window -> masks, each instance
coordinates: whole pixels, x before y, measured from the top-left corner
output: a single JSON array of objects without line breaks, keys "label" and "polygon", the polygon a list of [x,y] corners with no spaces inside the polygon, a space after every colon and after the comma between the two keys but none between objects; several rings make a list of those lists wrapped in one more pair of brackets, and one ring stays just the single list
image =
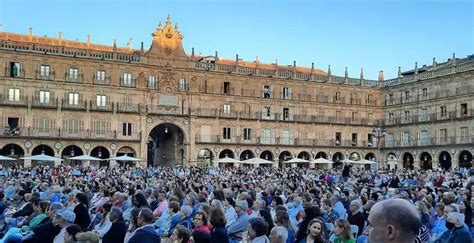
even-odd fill
[{"label": "window", "polygon": [[419,145],[429,145],[430,143],[430,135],[428,130],[424,130],[420,131],[420,138],[419,136],[420,141]]},{"label": "window", "polygon": [[410,91],[406,91],[403,93],[404,97],[403,102],[406,103],[411,102],[411,100]]},{"label": "window", "polygon": [[373,113],[368,113],[368,121],[369,123],[373,123],[374,122],[374,118]]},{"label": "window", "polygon": [[43,118],[39,119],[39,126],[38,128],[39,132],[45,133],[49,132],[50,125],[48,124],[50,124],[50,120],[46,118]]},{"label": "window", "polygon": [[374,135],[372,133],[368,133],[370,134],[367,134],[367,144],[370,148],[371,147],[375,144],[373,144],[374,142]]},{"label": "window", "polygon": [[70,68],[69,71],[69,79],[76,80],[78,79],[79,73],[79,69],[75,68]]},{"label": "window", "polygon": [[244,140],[251,140],[251,128],[244,128],[243,131],[244,135],[243,133]]},{"label": "window", "polygon": [[50,102],[50,92],[48,91],[40,91],[39,94],[39,100],[40,104],[49,104]]},{"label": "window", "polygon": [[428,110],[425,108],[424,108],[420,110],[420,118],[419,118],[421,122],[426,121],[430,120],[429,119],[428,114]]},{"label": "window", "polygon": [[179,91],[188,91],[189,87],[188,88],[188,83],[186,78],[183,78],[179,79]]},{"label": "window", "polygon": [[21,71],[21,67],[19,62],[10,62],[10,72],[9,76],[12,77],[16,77],[20,76]]},{"label": "window", "polygon": [[69,93],[68,96],[69,100],[68,98],[68,104],[70,105],[77,106],[79,103],[79,93]]},{"label": "window", "polygon": [[40,76],[45,77],[49,77],[51,73],[51,67],[48,65],[41,65],[40,68]]},{"label": "window", "polygon": [[262,94],[263,92],[263,98],[272,98],[272,90],[271,86],[267,85],[266,84],[263,88]]},{"label": "window", "polygon": [[271,118],[271,107],[263,107],[262,112],[262,117],[265,118]]},{"label": "window", "polygon": [[352,133],[352,138],[351,136],[352,140],[352,146],[357,146],[357,133]]},{"label": "window", "polygon": [[[291,131],[288,129],[283,129],[281,135],[281,143],[284,144],[292,144],[291,137]],[[272,140],[272,131],[271,129],[266,129],[267,130],[268,130],[268,134],[265,133],[265,130],[264,131],[264,137],[270,140]]]},{"label": "window", "polygon": [[97,135],[105,135],[106,133],[106,125],[107,125],[106,121],[96,121],[95,124],[95,130]]},{"label": "window", "polygon": [[390,105],[394,103],[394,94],[389,94],[388,97],[388,102]]},{"label": "window", "polygon": [[148,88],[151,89],[155,89],[157,88],[156,81],[156,76],[149,76],[148,79]]},{"label": "window", "polygon": [[444,129],[440,129],[439,138],[441,142],[446,142],[447,140],[447,130],[445,127]]},{"label": "window", "polygon": [[389,113],[388,116],[388,120],[389,122],[393,122],[394,120],[394,113]]},{"label": "window", "polygon": [[460,112],[461,116],[466,116],[468,114],[467,103],[464,103],[460,105]]},{"label": "window", "polygon": [[447,116],[447,107],[445,106],[440,106],[440,117],[444,117],[443,118]]},{"label": "window", "polygon": [[372,96],[373,95],[369,94],[367,96],[366,102],[367,104],[371,104],[372,100]]},{"label": "window", "polygon": [[282,93],[281,98],[284,99],[291,99],[291,89],[287,87],[282,87]]},{"label": "window", "polygon": [[406,122],[410,122],[411,118],[410,113],[410,111],[404,111],[404,119]]},{"label": "window", "polygon": [[223,90],[223,94],[228,94],[226,95],[230,94],[230,82],[224,82]]},{"label": "window", "polygon": [[283,108],[283,120],[290,120],[290,109],[288,108]]},{"label": "window", "polygon": [[407,146],[411,145],[411,136],[410,132],[404,132],[403,135],[402,140],[403,138],[403,143],[406,147]]},{"label": "window", "polygon": [[395,137],[393,133],[388,133],[387,136],[387,145],[390,146],[394,146],[395,144]]},{"label": "window", "polygon": [[79,121],[77,120],[68,120],[67,123],[67,130],[69,134],[78,134],[79,132]]},{"label": "window", "polygon": [[227,127],[224,127],[223,130],[223,139],[231,139],[231,128]]},{"label": "window", "polygon": [[341,99],[341,92],[335,92],[334,99],[336,101],[340,101]]},{"label": "window", "polygon": [[20,100],[20,89],[14,88],[10,88],[8,93],[8,101],[15,102],[19,102]]},{"label": "window", "polygon": [[105,82],[106,78],[106,72],[102,70],[98,70],[96,73],[96,81],[101,82]]},{"label": "window", "polygon": [[223,112],[226,114],[229,114],[231,110],[231,108],[229,104],[224,104],[223,108]]},{"label": "window", "polygon": [[97,97],[96,101],[97,107],[105,107],[106,105],[106,95],[97,95]]},{"label": "window", "polygon": [[123,85],[132,85],[132,74],[130,73],[123,73]]},{"label": "window", "polygon": [[427,88],[423,88],[421,91],[421,100],[425,100],[428,99],[428,90]]},{"label": "window", "polygon": [[122,135],[125,136],[131,136],[132,134],[132,123],[122,123]]},{"label": "window", "polygon": [[461,142],[469,142],[469,128],[467,127],[461,127],[460,130],[460,136]]},{"label": "window", "polygon": [[358,119],[358,112],[352,112],[352,118],[351,116],[352,121],[354,121]]},{"label": "window", "polygon": [[336,145],[340,145],[341,143],[342,136],[341,132],[336,132],[335,135],[335,143]]}]

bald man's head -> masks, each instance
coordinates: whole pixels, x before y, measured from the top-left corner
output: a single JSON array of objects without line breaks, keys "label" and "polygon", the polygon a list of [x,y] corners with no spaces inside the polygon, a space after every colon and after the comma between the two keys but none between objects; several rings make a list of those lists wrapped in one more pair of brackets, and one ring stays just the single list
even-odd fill
[{"label": "bald man's head", "polygon": [[421,220],[418,212],[414,205],[403,199],[389,199],[376,203],[372,208],[369,215],[369,242],[373,243],[384,242],[413,242],[418,233],[419,229],[421,226]]}]

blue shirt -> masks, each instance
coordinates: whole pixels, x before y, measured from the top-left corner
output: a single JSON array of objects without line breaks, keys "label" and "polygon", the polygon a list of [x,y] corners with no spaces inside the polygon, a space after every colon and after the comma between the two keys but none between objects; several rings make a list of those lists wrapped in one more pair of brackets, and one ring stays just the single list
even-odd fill
[{"label": "blue shirt", "polygon": [[238,216],[236,220],[228,227],[228,230],[229,238],[235,240],[242,240],[242,233],[248,229],[249,221],[249,215],[245,212],[241,212]]}]

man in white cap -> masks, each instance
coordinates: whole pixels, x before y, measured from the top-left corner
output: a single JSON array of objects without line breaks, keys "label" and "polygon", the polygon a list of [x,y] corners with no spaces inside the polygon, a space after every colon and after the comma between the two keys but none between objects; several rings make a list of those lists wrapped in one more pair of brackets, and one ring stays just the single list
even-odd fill
[{"label": "man in white cap", "polygon": [[66,209],[66,210],[59,211],[53,219],[53,223],[61,227],[61,231],[59,233],[54,239],[53,243],[63,243],[64,241],[64,236],[66,232],[66,227],[74,223],[76,217],[75,213],[71,211]]},{"label": "man in white cap", "polygon": [[472,242],[472,239],[469,231],[464,227],[464,223],[465,215],[461,213],[457,212],[452,212],[448,214],[446,221],[446,226],[450,234],[448,242]]},{"label": "man in white cap", "polygon": [[243,240],[243,236],[242,233],[248,229],[249,221],[249,216],[246,211],[248,210],[248,204],[246,200],[238,200],[234,208],[236,212],[237,216],[236,220],[230,225],[228,227],[228,233],[230,240],[241,241]]}]

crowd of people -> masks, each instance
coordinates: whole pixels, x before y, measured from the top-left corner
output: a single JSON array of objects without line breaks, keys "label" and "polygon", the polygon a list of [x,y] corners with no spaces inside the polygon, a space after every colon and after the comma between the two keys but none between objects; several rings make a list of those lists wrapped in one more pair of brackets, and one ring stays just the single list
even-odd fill
[{"label": "crowd of people", "polygon": [[367,170],[345,166],[341,169],[277,168],[261,167],[257,168],[169,167],[126,167],[102,168],[62,166],[58,168],[39,166],[32,168],[2,168],[0,174],[0,242],[58,243],[63,242],[141,243],[154,242],[214,242],[218,243],[235,242],[267,243],[356,242],[473,242],[472,207],[471,194],[474,187],[474,174],[470,170],[436,171],[404,170]]}]

